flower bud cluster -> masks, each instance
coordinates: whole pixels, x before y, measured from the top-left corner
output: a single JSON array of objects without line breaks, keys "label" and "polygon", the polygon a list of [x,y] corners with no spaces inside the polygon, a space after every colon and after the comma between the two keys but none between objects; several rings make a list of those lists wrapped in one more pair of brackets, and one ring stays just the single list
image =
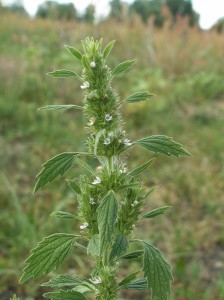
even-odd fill
[{"label": "flower bud cluster", "polygon": [[121,116],[119,110],[119,98],[110,85],[113,78],[111,70],[106,64],[101,48],[101,41],[95,41],[88,39],[83,42],[84,52],[85,50],[84,59],[84,69],[82,75],[83,82],[81,86],[85,93],[84,104],[84,111],[87,121],[88,130],[90,134],[90,137],[87,141],[90,153],[94,153],[94,148],[96,136],[99,131],[105,130],[105,134],[99,139],[99,142],[97,154],[100,156],[105,156],[109,157],[119,155],[127,147],[131,145],[125,134],[122,130],[122,125]]},{"label": "flower bud cluster", "polygon": [[116,268],[112,266],[102,266],[100,263],[99,266],[96,266],[96,269],[99,275],[100,281],[100,283],[98,279],[97,290],[97,295],[96,299],[99,300],[111,299],[115,299],[116,295],[116,290],[117,284],[115,278],[116,272]]},{"label": "flower bud cluster", "polygon": [[[118,225],[119,231],[125,234],[129,234],[133,229],[133,225],[137,223],[139,216],[141,212],[144,198],[143,196],[144,192],[144,190],[140,182],[134,181],[134,178],[131,183],[135,185],[132,187],[128,188],[125,194],[122,199],[118,216]],[[127,211],[128,213],[128,219],[127,216]]]}]

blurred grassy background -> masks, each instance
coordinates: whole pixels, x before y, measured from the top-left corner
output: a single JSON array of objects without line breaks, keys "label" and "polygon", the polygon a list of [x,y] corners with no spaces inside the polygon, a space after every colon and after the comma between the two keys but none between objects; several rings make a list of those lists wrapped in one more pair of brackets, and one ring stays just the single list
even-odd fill
[{"label": "blurred grassy background", "polygon": [[[155,29],[151,24],[143,25],[138,19],[118,24],[112,20],[94,26],[83,23],[70,23],[45,20],[32,20],[9,14],[1,17],[0,24],[0,218],[0,299],[8,299],[9,292],[15,291],[25,299],[42,299],[38,280],[19,287],[18,279],[29,251],[44,236],[56,232],[77,232],[80,224],[56,220],[49,216],[54,209],[76,210],[76,203],[64,180],[59,180],[34,196],[32,192],[35,182],[35,176],[39,171],[42,163],[51,157],[63,151],[83,150],[85,146],[84,120],[78,111],[54,112],[38,112],[38,107],[48,104],[80,104],[82,99],[79,83],[70,79],[61,80],[49,78],[45,74],[53,69],[68,68],[80,71],[80,65],[64,50],[63,45],[67,44],[81,49],[80,40],[88,36],[103,37],[105,44],[113,39],[118,40],[107,63],[112,67],[124,60],[138,58],[135,68],[124,77],[115,80],[114,86],[123,98],[136,91],[147,90],[157,95],[151,102],[135,105],[126,105],[123,109],[123,114],[130,140],[154,134],[164,134],[172,137],[192,153],[192,158],[179,159],[160,156],[149,171],[141,175],[147,186],[160,185],[147,205],[146,210],[163,205],[171,205],[173,209],[163,217],[145,221],[138,226],[136,234],[158,246],[172,263],[175,281],[173,286],[171,299],[180,300],[200,299],[205,300],[224,300],[224,225],[223,221],[224,207],[224,141],[223,137],[224,121],[224,76],[223,57],[224,41],[223,36],[215,31],[203,32],[195,28],[189,28],[186,21],[182,20],[173,28],[166,26],[162,29]],[[75,253],[72,258],[59,272],[68,268],[79,274],[86,274],[90,262],[79,253]],[[128,154],[130,168],[149,159],[150,154],[146,151],[135,147]],[[150,299],[147,293],[129,293],[123,296],[129,299]],[[71,178],[82,171],[75,168],[67,177]],[[136,265],[130,265],[129,270],[136,269]]]}]

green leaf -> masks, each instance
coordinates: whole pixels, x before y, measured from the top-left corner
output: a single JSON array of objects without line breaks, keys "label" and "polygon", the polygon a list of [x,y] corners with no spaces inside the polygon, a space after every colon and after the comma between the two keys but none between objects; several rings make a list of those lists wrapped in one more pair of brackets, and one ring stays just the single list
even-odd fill
[{"label": "green leaf", "polygon": [[58,268],[71,252],[75,243],[76,236],[69,234],[57,233],[43,239],[37,246],[37,247],[31,250],[31,254],[27,260],[26,259],[27,266],[24,268],[22,278],[21,276],[20,283],[24,283],[30,279],[34,279],[38,277],[43,274],[47,274],[54,268]]},{"label": "green leaf", "polygon": [[183,156],[188,156],[192,155],[189,152],[182,148],[182,145],[176,142],[170,137],[169,137],[162,135],[155,135],[153,136],[147,137],[139,140],[134,143],[136,143],[150,151],[151,151],[157,154],[158,153],[164,154],[170,156],[174,156],[178,157]]},{"label": "green leaf", "polygon": [[113,191],[110,191],[103,199],[99,206],[97,210],[97,215],[98,225],[100,240],[100,256],[102,253],[103,249],[104,249],[110,244],[114,234],[115,230],[115,224],[117,217],[118,205]]},{"label": "green leaf", "polygon": [[141,271],[136,271],[138,272],[135,272],[131,274],[121,281],[118,285],[120,288],[124,288],[122,287],[124,286],[130,282],[134,279],[136,278],[136,277],[140,272]]},{"label": "green leaf", "polygon": [[158,186],[156,186],[152,187],[144,196],[143,199],[145,199],[153,193],[154,191],[158,189]]},{"label": "green leaf", "polygon": [[18,298],[15,293],[12,298],[9,299],[12,300],[21,300],[21,298]]},{"label": "green leaf", "polygon": [[114,40],[110,42],[105,48],[103,52],[103,57],[105,60],[110,53],[114,45],[115,41],[116,40]]},{"label": "green leaf", "polygon": [[62,211],[55,211],[50,215],[53,216],[54,216],[58,218],[67,219],[75,219],[76,217],[76,216],[70,213]]},{"label": "green leaf", "polygon": [[79,195],[81,194],[81,191],[79,185],[75,182],[77,181],[73,180],[66,179],[66,180],[68,184],[68,185],[72,191]]},{"label": "green leaf", "polygon": [[140,278],[138,279],[137,279],[126,285],[122,286],[123,289],[140,290],[147,290],[147,279],[145,278]]},{"label": "green leaf", "polygon": [[147,282],[148,288],[152,290],[152,299],[162,300],[166,300],[170,291],[170,284],[173,279],[171,271],[171,268],[169,264],[158,249],[149,244],[143,241],[145,250],[144,255],[144,275],[147,279]]},{"label": "green leaf", "polygon": [[83,168],[92,175],[96,176],[96,174],[92,168],[91,166],[90,166],[82,160],[78,158],[76,158],[75,161],[76,165],[77,164]]},{"label": "green leaf", "polygon": [[87,247],[87,253],[94,256],[100,256],[100,239],[99,234],[95,234],[91,239]]},{"label": "green leaf", "polygon": [[90,64],[88,58],[84,55],[83,54],[82,61],[83,67],[88,70],[91,70]]},{"label": "green leaf", "polygon": [[35,192],[39,189],[44,187],[47,183],[51,182],[60,175],[62,176],[63,175],[73,166],[74,162],[74,157],[80,153],[74,152],[64,152],[52,158],[43,164],[43,167],[41,171],[37,176],[38,180],[35,186],[34,191]]},{"label": "green leaf", "polygon": [[86,300],[86,298],[80,293],[76,291],[69,290],[65,291],[63,290],[59,290],[61,291],[45,293],[43,296],[50,299],[55,300]]},{"label": "green leaf", "polygon": [[76,247],[82,250],[85,250],[86,252],[87,248],[86,247],[79,243],[75,242],[74,245]]},{"label": "green leaf", "polygon": [[91,287],[89,286],[91,285],[87,286],[87,283],[84,284],[86,285],[79,285],[72,290],[75,291],[76,291],[82,294],[88,293],[92,291],[96,291]]},{"label": "green leaf", "polygon": [[78,59],[78,60],[82,60],[82,55],[78,50],[73,47],[65,45],[64,47],[68,50],[68,52]]},{"label": "green leaf", "polygon": [[110,255],[110,260],[114,260],[114,259],[119,257],[126,253],[127,250],[129,245],[128,246],[128,241],[126,236],[122,234],[118,234],[112,246],[112,249]]},{"label": "green leaf", "polygon": [[142,256],[144,251],[142,250],[139,250],[132,252],[125,255],[120,258],[124,259],[133,259],[138,258]]},{"label": "green leaf", "polygon": [[165,213],[171,206],[165,206],[158,208],[154,209],[148,213],[142,216],[142,218],[153,218],[157,216]]},{"label": "green leaf", "polygon": [[128,183],[119,187],[119,189],[129,188],[137,186],[139,186],[139,182],[132,182],[134,183],[130,182],[132,183]]},{"label": "green leaf", "polygon": [[152,159],[147,162],[136,168],[127,175],[133,176],[136,176],[142,172],[152,164],[152,163],[155,159],[154,158]]},{"label": "green leaf", "polygon": [[128,60],[126,61],[125,61],[121,63],[116,67],[115,68],[112,73],[113,77],[114,76],[120,75],[120,74],[125,72],[126,71],[131,68],[136,61],[137,60]]},{"label": "green leaf", "polygon": [[51,72],[47,73],[47,75],[49,75],[53,77],[60,78],[72,77],[76,77],[81,78],[74,72],[69,70],[63,69],[61,70],[55,70]]},{"label": "green leaf", "polygon": [[82,284],[82,280],[80,278],[72,276],[68,274],[62,274],[60,275],[59,275],[55,278],[50,279],[48,282],[42,284],[41,286],[44,286],[54,288],[59,288],[67,286],[76,286]]},{"label": "green leaf", "polygon": [[153,97],[155,95],[148,93],[150,92],[144,91],[146,92],[138,92],[134,93],[126,98],[126,99],[123,100],[122,103],[134,103],[144,101],[146,101]]},{"label": "green leaf", "polygon": [[102,135],[105,135],[106,131],[107,130],[103,129],[99,131],[98,131],[95,138],[94,151],[94,155],[97,155],[97,150],[99,142],[100,139]]},{"label": "green leaf", "polygon": [[37,110],[66,110],[71,108],[82,109],[82,107],[77,105],[49,105],[42,107]]}]

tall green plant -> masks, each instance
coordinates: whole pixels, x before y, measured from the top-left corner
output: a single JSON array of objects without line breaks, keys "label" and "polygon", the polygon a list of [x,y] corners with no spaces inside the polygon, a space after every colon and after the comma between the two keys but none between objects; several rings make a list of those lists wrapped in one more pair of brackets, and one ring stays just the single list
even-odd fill
[{"label": "tall green plant", "polygon": [[[106,60],[112,49],[114,42],[109,43],[102,51],[102,40],[96,41],[92,38],[87,38],[83,43],[83,53],[72,47],[66,46],[67,50],[82,64],[83,68],[81,76],[70,70],[58,70],[48,73],[54,77],[75,77],[81,81],[81,88],[84,93],[83,106],[72,105],[51,105],[40,108],[44,110],[81,109],[87,120],[87,128],[89,135],[87,141],[88,152],[64,152],[52,158],[46,162],[37,177],[35,192],[65,173],[75,165],[83,166],[84,174],[77,178],[67,181],[69,186],[76,196],[79,206],[80,234],[57,233],[43,239],[32,252],[27,260],[20,282],[22,283],[48,273],[54,268],[58,268],[69,255],[78,248],[82,249],[95,264],[88,278],[80,277],[76,274],[61,274],[42,285],[57,289],[43,296],[53,300],[79,300],[86,299],[90,293],[97,300],[109,300],[116,299],[120,289],[151,290],[152,299],[165,300],[168,296],[172,279],[171,268],[159,250],[148,242],[133,238],[132,231],[136,224],[145,218],[152,218],[164,213],[170,207],[164,206],[142,215],[144,200],[149,197],[154,189],[146,190],[139,179],[139,174],[151,165],[154,158],[130,171],[120,156],[132,146],[140,146],[156,154],[164,154],[170,156],[189,156],[190,154],[171,138],[163,135],[154,135],[131,142],[123,129],[123,124],[120,111],[120,106],[150,100],[152,95],[146,91],[134,93],[123,100],[119,99],[118,94],[112,89],[111,84],[114,77],[121,75],[134,65],[135,60],[129,60],[121,63],[112,70],[106,65]],[[143,269],[134,272],[119,282],[117,278],[122,261],[129,261],[143,258]],[[71,212],[58,211],[53,213],[56,217],[73,220],[76,216]],[[99,161],[99,165],[95,170],[83,160],[83,156],[89,156]],[[129,246],[131,242],[136,244],[136,251],[130,253]]]}]

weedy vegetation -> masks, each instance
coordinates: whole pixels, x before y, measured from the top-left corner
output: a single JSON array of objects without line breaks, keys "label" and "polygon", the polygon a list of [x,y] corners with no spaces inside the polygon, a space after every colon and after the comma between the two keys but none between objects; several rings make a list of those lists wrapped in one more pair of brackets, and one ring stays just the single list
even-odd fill
[{"label": "weedy vegetation", "polygon": [[[60,274],[41,285],[56,289],[56,291],[45,293],[45,297],[54,300],[60,299],[83,300],[90,295],[99,300],[116,300],[121,289],[140,290],[150,290],[152,299],[163,300],[168,299],[172,278],[171,267],[160,251],[148,241],[137,239],[133,233],[135,226],[144,219],[149,219],[165,213],[169,206],[160,207],[143,214],[143,207],[146,199],[150,197],[156,187],[152,186],[147,190],[138,175],[152,165],[154,157],[130,171],[124,155],[133,146],[144,148],[154,154],[160,154],[178,157],[191,155],[182,146],[171,138],[164,135],[152,135],[132,142],[123,128],[123,123],[120,111],[122,105],[134,105],[139,102],[152,100],[153,95],[146,91],[136,92],[121,100],[112,87],[112,81],[114,77],[121,76],[134,65],[135,60],[127,60],[117,65],[113,70],[107,65],[106,60],[114,45],[114,40],[102,50],[102,39],[98,41],[91,38],[87,38],[82,42],[83,54],[73,47],[65,46],[70,54],[81,63],[83,69],[81,75],[66,69],[53,71],[48,74],[54,77],[71,77],[77,79],[84,94],[83,106],[71,104],[65,105],[50,105],[39,108],[44,111],[78,109],[85,117],[88,136],[86,143],[88,152],[65,152],[55,156],[47,161],[38,175],[34,191],[41,189],[58,177],[63,175],[74,166],[80,166],[84,173],[77,178],[67,180],[68,186],[75,195],[78,203],[78,215],[73,211],[56,211],[51,214],[56,218],[67,219],[71,222],[78,219],[80,223],[80,233],[55,233],[45,238],[32,250],[24,268],[20,283],[24,283],[31,279],[35,279],[50,272],[55,268],[59,267],[70,254],[78,249],[84,252],[92,262],[92,269],[88,276],[84,277],[68,273]],[[121,280],[116,280],[124,261],[129,261],[141,259],[143,265],[142,269],[133,272]],[[94,168],[82,159],[86,156],[98,161],[98,166]],[[128,249],[131,244],[135,244],[135,252]]]},{"label": "weedy vegetation", "polygon": [[[48,20],[33,20],[13,15],[2,14],[0,20],[0,204],[0,255],[0,298],[9,299],[15,293],[23,300],[43,299],[42,295],[49,291],[49,287],[39,286],[43,282],[48,281],[59,274],[77,274],[81,277],[90,278],[88,271],[93,267],[93,262],[83,249],[76,247],[64,262],[59,269],[25,284],[19,286],[18,279],[24,266],[23,262],[30,252],[44,236],[49,236],[57,232],[78,233],[79,226],[83,224],[79,218],[71,219],[48,217],[54,211],[62,211],[69,212],[77,216],[78,205],[73,192],[67,185],[67,181],[58,178],[44,189],[32,196],[35,176],[39,171],[42,163],[57,154],[66,151],[86,152],[86,140],[82,114],[82,110],[72,109],[53,111],[37,111],[38,107],[61,103],[65,105],[72,103],[82,107],[82,91],[77,81],[72,81],[73,77],[62,79],[53,79],[45,75],[48,71],[60,68],[72,70],[81,75],[82,65],[78,59],[74,59],[63,49],[63,45],[77,45],[80,52],[80,40],[86,36],[105,37],[105,43],[117,39],[116,45],[113,49],[113,55],[108,55],[107,64],[113,69],[122,61],[137,58],[137,62],[133,68],[123,76],[116,76],[113,83],[119,92],[121,101],[137,91],[149,91],[155,95],[152,99],[134,104],[124,104],[120,107],[128,134],[128,139],[134,141],[142,137],[163,133],[188,146],[193,155],[190,159],[171,157],[161,155],[153,161],[153,167],[137,175],[148,189],[154,186],[160,186],[144,203],[142,215],[158,207],[173,206],[164,215],[151,219],[143,218],[129,238],[135,236],[159,248],[171,264],[174,279],[170,296],[170,300],[222,300],[224,296],[224,258],[223,254],[224,174],[222,161],[224,160],[223,117],[224,112],[223,57],[224,40],[222,35],[214,31],[202,31],[196,28],[190,28],[182,19],[175,27],[167,23],[162,29],[145,26],[138,19],[121,23],[109,21],[93,25],[78,23],[56,22]],[[127,149],[122,156],[124,160],[128,159],[128,167],[130,171],[150,160],[150,152],[136,145]],[[142,269],[142,255],[139,259],[123,260],[116,278],[119,282],[129,274]],[[119,299],[146,300],[152,299],[149,290],[120,289]],[[64,178],[78,178],[83,171],[82,167],[76,164]],[[98,164],[93,156],[86,155],[79,158],[87,163],[95,170]],[[141,248],[139,243],[129,243],[129,251],[133,252]]]}]

